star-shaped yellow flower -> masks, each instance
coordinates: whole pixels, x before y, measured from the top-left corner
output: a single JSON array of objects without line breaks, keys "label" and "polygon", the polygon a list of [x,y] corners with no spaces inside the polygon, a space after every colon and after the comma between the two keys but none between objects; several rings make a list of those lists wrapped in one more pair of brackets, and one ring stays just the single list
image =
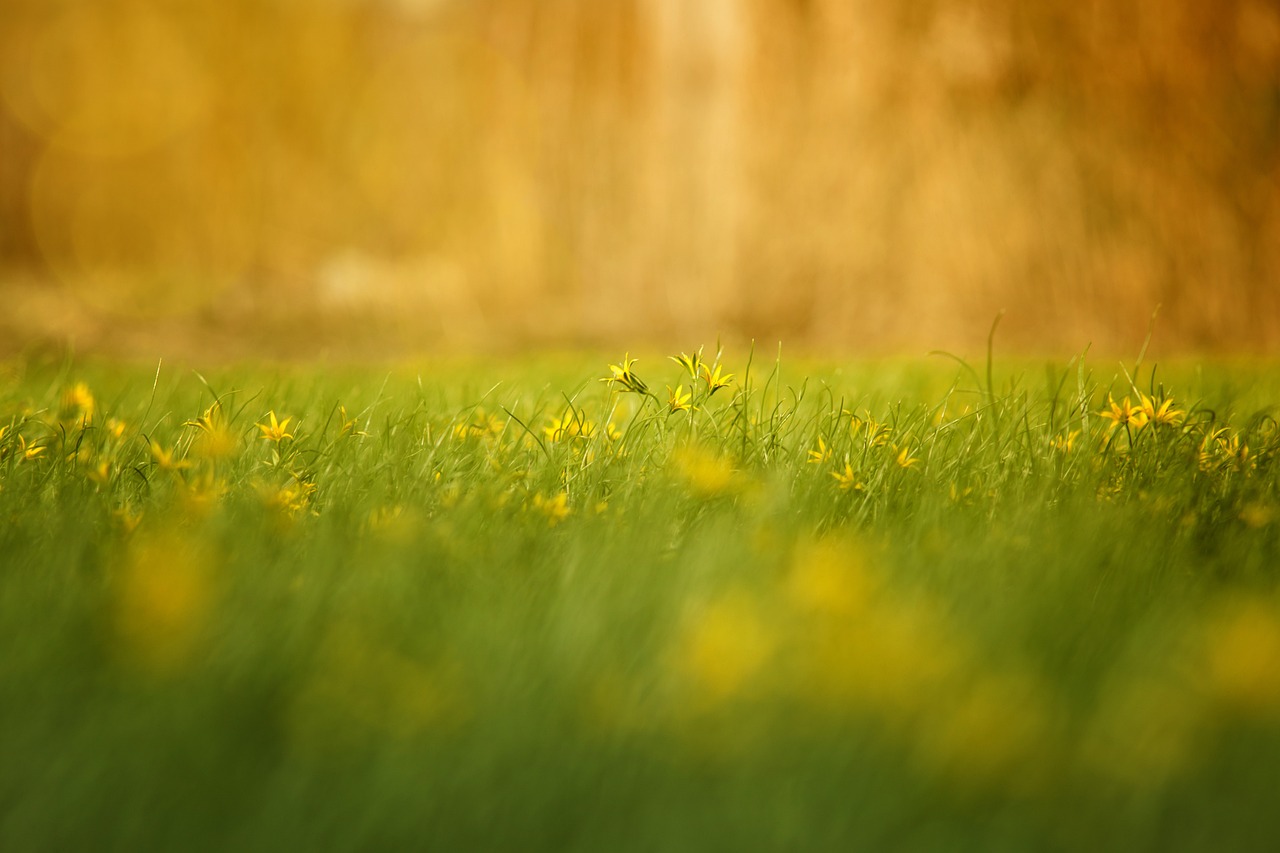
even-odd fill
[{"label": "star-shaped yellow flower", "polygon": [[283,421],[279,421],[273,410],[268,413],[269,419],[269,424],[257,424],[258,428],[262,431],[262,438],[277,443],[286,438],[293,439],[294,435],[286,431],[291,418],[287,416]]}]

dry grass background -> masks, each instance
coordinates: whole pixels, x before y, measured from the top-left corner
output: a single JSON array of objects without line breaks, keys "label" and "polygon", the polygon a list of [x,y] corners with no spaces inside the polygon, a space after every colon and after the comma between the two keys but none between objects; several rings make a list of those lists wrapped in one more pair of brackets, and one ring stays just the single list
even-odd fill
[{"label": "dry grass background", "polygon": [[696,0],[5,0],[0,18],[0,348],[73,340],[80,349],[131,352],[168,348],[239,353],[395,352],[755,338],[841,352],[979,348],[997,311],[1007,308],[1001,341],[1020,350],[1135,348],[1159,304],[1158,341],[1173,351],[1274,351],[1280,339],[1280,3],[1275,0],[1048,0],[1030,5],[1009,0]]}]

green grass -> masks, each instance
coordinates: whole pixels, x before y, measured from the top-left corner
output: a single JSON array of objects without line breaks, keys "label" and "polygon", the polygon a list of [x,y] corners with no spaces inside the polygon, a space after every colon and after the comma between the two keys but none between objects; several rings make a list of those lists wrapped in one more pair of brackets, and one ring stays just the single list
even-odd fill
[{"label": "green grass", "polygon": [[[619,373],[588,357],[438,366],[424,374],[309,368],[192,370],[9,363],[0,378],[0,850],[362,850],[1273,849],[1280,841],[1280,615],[1279,381],[1272,365],[1184,365],[1156,370],[1067,363],[975,371],[949,361],[796,365],[730,352],[723,362],[733,381],[716,392],[659,355]],[[1168,423],[1117,426],[1100,413],[1140,397],[1172,401]],[[680,384],[696,409],[670,412],[668,387]],[[273,412],[291,437],[265,437]]]}]

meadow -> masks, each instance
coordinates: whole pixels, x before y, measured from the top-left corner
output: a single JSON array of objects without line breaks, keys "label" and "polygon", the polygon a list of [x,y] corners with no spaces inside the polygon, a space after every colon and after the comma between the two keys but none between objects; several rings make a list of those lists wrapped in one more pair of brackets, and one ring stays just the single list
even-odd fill
[{"label": "meadow", "polygon": [[1280,543],[1280,379],[1274,364],[1063,361],[971,364],[953,358],[837,363],[708,348],[677,353],[438,362],[418,368],[190,367],[28,359],[0,366],[0,850],[824,850],[1273,850],[1280,841],[1280,596],[1276,587]]}]

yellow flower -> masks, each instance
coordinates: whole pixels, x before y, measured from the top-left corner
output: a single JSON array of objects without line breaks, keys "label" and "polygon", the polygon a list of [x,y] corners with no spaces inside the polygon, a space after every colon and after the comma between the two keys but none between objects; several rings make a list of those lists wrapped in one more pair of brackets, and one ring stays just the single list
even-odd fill
[{"label": "yellow flower", "polygon": [[687,370],[691,378],[695,380],[699,377],[699,370],[702,365],[701,355],[703,347],[700,347],[698,351],[691,355],[682,353],[677,356],[670,356],[671,360],[675,361]]},{"label": "yellow flower", "polygon": [[1185,415],[1185,411],[1172,409],[1173,401],[1172,397],[1164,398],[1157,407],[1156,401],[1144,394],[1140,394],[1140,408],[1146,421],[1158,426],[1163,425],[1173,426],[1181,423]]},{"label": "yellow flower", "polygon": [[110,479],[111,471],[110,463],[106,460],[102,460],[95,466],[90,468],[85,472],[88,479],[99,486],[103,486],[107,485]]},{"label": "yellow flower", "polygon": [[201,431],[195,446],[200,454],[208,458],[224,458],[233,454],[236,448],[236,439],[227,425],[223,410],[220,402],[215,402],[197,419],[185,422],[184,426],[197,428]]},{"label": "yellow flower", "polygon": [[547,516],[549,526],[554,526],[572,514],[569,506],[567,493],[559,492],[555,496],[548,498],[540,494],[535,494],[533,500],[534,507]]},{"label": "yellow flower", "polygon": [[24,437],[19,434],[19,453],[24,461],[31,461],[41,456],[47,448],[43,445],[35,444],[28,445]]},{"label": "yellow flower", "polygon": [[1116,403],[1109,394],[1108,399],[1109,408],[1101,411],[1100,416],[1111,421],[1110,430],[1120,426],[1140,428],[1146,425],[1148,417],[1141,407],[1132,405],[1130,398],[1126,396],[1123,403]]},{"label": "yellow flower", "polygon": [[899,449],[899,451],[895,461],[898,466],[904,469],[909,469],[913,467],[919,462],[918,458],[910,456],[910,447],[904,446]]},{"label": "yellow flower", "polygon": [[572,438],[579,438],[586,439],[592,437],[596,430],[596,423],[583,419],[580,414],[570,409],[560,419],[553,419],[550,425],[544,428],[544,436],[548,441],[557,442]]},{"label": "yellow flower", "polygon": [[669,397],[668,403],[672,412],[681,411],[686,411],[691,409],[691,394],[684,391],[683,385],[678,385],[673,391],[668,385]]},{"label": "yellow flower", "polygon": [[87,385],[83,382],[78,382],[64,393],[61,406],[61,412],[63,420],[74,421],[82,424],[86,424],[92,421],[95,408],[95,400]]},{"label": "yellow flower", "polygon": [[850,463],[846,462],[843,471],[838,470],[831,472],[831,476],[837,481],[839,488],[843,491],[863,491],[865,487],[857,478]]},{"label": "yellow flower", "polygon": [[701,369],[702,376],[708,387],[710,394],[714,394],[717,390],[728,386],[733,378],[735,374],[722,374],[720,365],[715,365],[714,372],[711,368],[704,364]]},{"label": "yellow flower", "polygon": [[1050,442],[1052,449],[1062,454],[1070,453],[1073,450],[1075,441],[1080,434],[1080,430],[1074,430],[1069,432],[1066,436],[1054,436]]},{"label": "yellow flower", "polygon": [[632,365],[638,360],[629,358],[629,353],[624,356],[621,364],[613,364],[609,366],[612,375],[599,380],[609,384],[620,384],[624,390],[642,394],[647,393],[647,385],[632,372]]},{"label": "yellow flower", "polygon": [[829,461],[832,455],[832,451],[823,438],[819,435],[817,448],[808,451],[808,463],[813,464],[823,464]]},{"label": "yellow flower", "polygon": [[174,456],[176,449],[165,450],[159,443],[151,442],[151,455],[157,467],[166,471],[177,471],[192,467],[188,460],[176,460]]},{"label": "yellow flower", "polygon": [[269,425],[260,423],[256,425],[262,432],[262,438],[277,443],[286,438],[292,439],[294,435],[286,431],[291,418],[286,418],[282,421],[278,421],[276,415],[273,410],[269,412]]},{"label": "yellow flower", "polygon": [[344,406],[339,406],[339,414],[340,426],[339,437],[350,435],[368,437],[369,433],[357,429],[358,423],[356,418],[349,418],[347,411]]},{"label": "yellow flower", "polygon": [[864,432],[864,439],[867,447],[880,447],[888,443],[891,432],[891,427],[879,423],[869,417],[865,419],[855,416],[851,416],[851,434],[855,436],[860,432]]}]

